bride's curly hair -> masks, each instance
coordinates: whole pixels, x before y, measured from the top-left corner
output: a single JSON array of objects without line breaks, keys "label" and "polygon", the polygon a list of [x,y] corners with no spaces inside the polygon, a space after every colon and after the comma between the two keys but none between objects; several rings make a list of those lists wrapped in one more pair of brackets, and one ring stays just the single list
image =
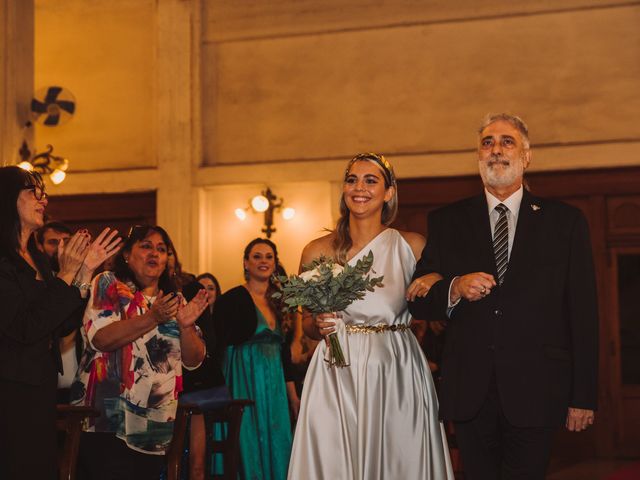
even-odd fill
[{"label": "bride's curly hair", "polygon": [[[389,201],[384,203],[381,215],[381,223],[386,226],[390,225],[396,217],[398,209],[397,184],[393,168],[389,162],[381,155],[373,153],[361,153],[352,158],[349,162],[345,171],[344,178],[345,182],[353,164],[359,161],[368,161],[377,165],[383,173],[385,184],[385,190],[394,187],[394,193],[392,197]],[[354,245],[350,235],[349,221],[350,213],[342,193],[340,201],[340,217],[334,230],[335,236],[333,240],[333,248],[336,256],[335,260],[342,265],[346,263],[348,250]]]}]

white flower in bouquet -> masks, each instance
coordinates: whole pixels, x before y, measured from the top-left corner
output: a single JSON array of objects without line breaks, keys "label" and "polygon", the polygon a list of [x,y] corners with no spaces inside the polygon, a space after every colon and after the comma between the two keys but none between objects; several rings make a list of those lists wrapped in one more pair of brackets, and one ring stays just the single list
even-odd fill
[{"label": "white flower in bouquet", "polygon": [[[358,260],[354,266],[348,264],[344,266],[337,264],[333,259],[322,256],[309,264],[303,266],[303,272],[299,275],[283,276],[278,278],[281,285],[281,290],[273,294],[273,297],[281,300],[285,311],[297,310],[300,306],[314,314],[344,311],[352,302],[363,299],[367,291],[373,291],[375,287],[382,287],[383,276],[373,278],[368,274],[373,264],[373,254],[371,250],[367,255]],[[333,363],[338,366],[345,366],[344,356],[336,335],[332,333],[329,337]]]},{"label": "white flower in bouquet", "polygon": [[[315,268],[301,272],[298,277],[307,282],[313,279],[318,279],[321,277],[321,273],[319,267],[315,267]],[[336,278],[335,277],[344,271],[344,267],[339,264],[334,263],[331,268],[332,277]]]}]

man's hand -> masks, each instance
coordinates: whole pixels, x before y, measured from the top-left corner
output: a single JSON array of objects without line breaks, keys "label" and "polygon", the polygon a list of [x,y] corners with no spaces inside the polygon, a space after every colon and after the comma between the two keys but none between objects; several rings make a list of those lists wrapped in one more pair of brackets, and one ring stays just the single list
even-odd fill
[{"label": "man's hand", "polygon": [[480,300],[487,296],[496,285],[493,275],[482,272],[475,272],[460,277],[456,277],[452,284],[450,292],[450,299],[451,303],[456,303],[462,297],[469,301],[475,301]]},{"label": "man's hand", "polygon": [[593,410],[589,410],[569,407],[566,422],[566,426],[569,431],[577,431],[577,432],[585,430],[591,425],[593,424],[595,415]]}]

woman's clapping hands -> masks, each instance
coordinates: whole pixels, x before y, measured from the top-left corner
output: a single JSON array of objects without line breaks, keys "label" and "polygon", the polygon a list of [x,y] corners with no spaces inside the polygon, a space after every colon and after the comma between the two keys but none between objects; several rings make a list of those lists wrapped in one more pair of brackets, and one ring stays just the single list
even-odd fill
[{"label": "woman's clapping hands", "polygon": [[187,305],[179,307],[177,314],[177,319],[180,327],[185,328],[193,325],[208,305],[207,300],[207,292],[205,289],[201,289]]},{"label": "woman's clapping hands", "polygon": [[58,247],[58,261],[60,268],[57,276],[70,284],[76,275],[83,263],[87,254],[91,237],[87,230],[78,230],[67,242],[61,240]]},{"label": "woman's clapping hands", "polygon": [[172,319],[176,318],[181,301],[181,297],[173,292],[166,295],[160,290],[157,295],[156,299],[150,308],[150,311],[154,319],[157,324],[162,324]]},{"label": "woman's clapping hands", "polygon": [[85,259],[84,257],[83,267],[92,272],[108,259],[117,253],[121,245],[122,239],[117,237],[118,231],[106,227],[89,247]]}]

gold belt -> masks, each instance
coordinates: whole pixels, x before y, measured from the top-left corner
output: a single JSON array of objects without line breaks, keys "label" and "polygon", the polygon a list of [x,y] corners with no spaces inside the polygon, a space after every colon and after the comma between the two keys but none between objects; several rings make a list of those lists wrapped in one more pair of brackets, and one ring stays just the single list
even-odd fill
[{"label": "gold belt", "polygon": [[345,326],[347,334],[358,333],[368,334],[377,333],[381,333],[386,331],[397,332],[402,332],[409,329],[409,325],[402,324],[398,325],[377,324],[375,325],[347,325]]}]

